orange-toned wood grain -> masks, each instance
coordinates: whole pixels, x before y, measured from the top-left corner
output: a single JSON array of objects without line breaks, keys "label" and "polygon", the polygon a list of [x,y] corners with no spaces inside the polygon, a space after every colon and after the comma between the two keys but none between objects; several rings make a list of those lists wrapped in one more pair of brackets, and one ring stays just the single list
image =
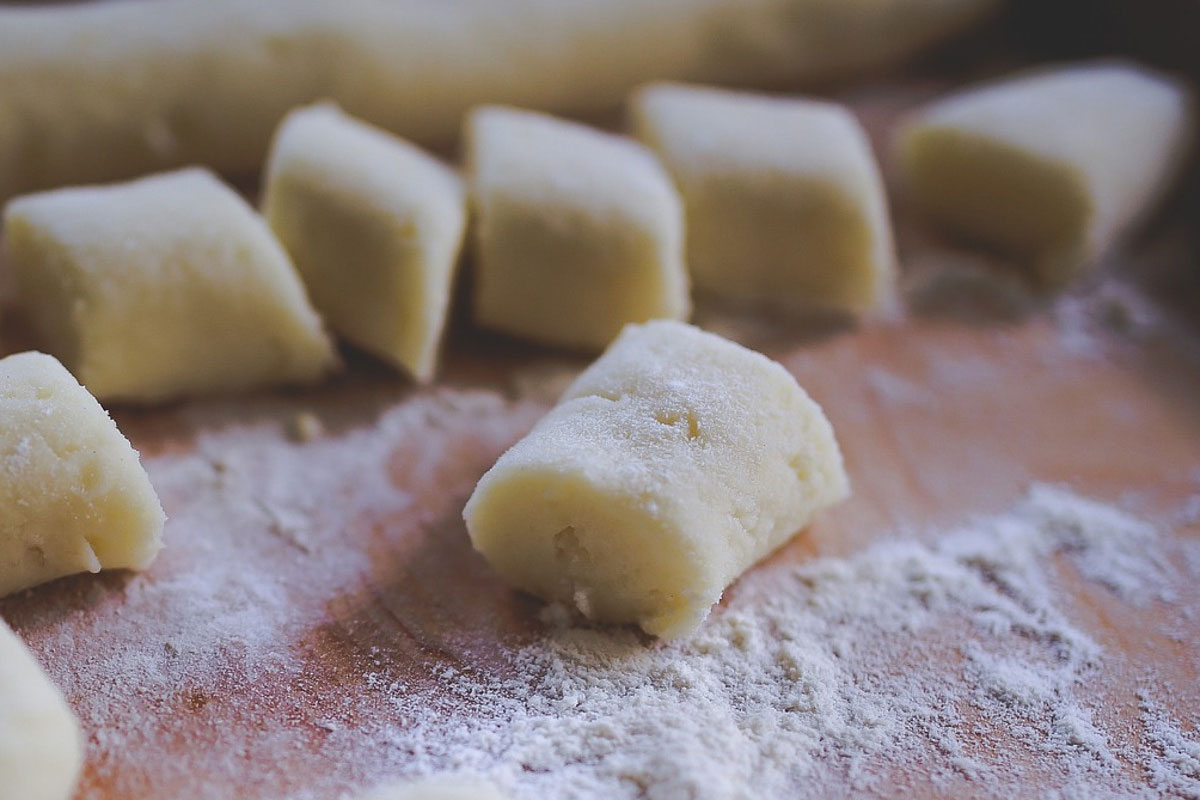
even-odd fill
[{"label": "orange-toned wood grain", "polygon": [[[417,390],[370,360],[352,355],[348,373],[317,389],[206,399],[156,410],[114,409],[116,421],[148,459],[189,454],[207,431],[275,423],[281,439],[296,412],[313,412],[325,423],[325,442],[372,428],[384,413],[437,401],[440,392],[486,391],[501,400],[490,414],[436,416],[399,444],[387,463],[396,502],[382,508],[323,509],[346,548],[369,554],[369,567],[343,585],[315,593],[290,585],[292,605],[281,623],[297,631],[271,668],[247,663],[236,653],[214,654],[216,666],[173,687],[138,681],[88,684],[118,643],[90,633],[87,622],[101,611],[119,615],[139,582],[220,569],[232,555],[191,546],[207,531],[167,526],[167,550],[143,577],[119,573],[68,578],[0,601],[0,614],[30,641],[56,679],[71,676],[69,698],[75,705],[97,691],[109,699],[104,716],[87,720],[89,753],[79,797],[106,800],[218,797],[275,798],[302,792],[332,798],[398,757],[381,742],[365,744],[351,759],[327,745],[327,720],[354,727],[388,712],[385,701],[362,693],[365,669],[437,694],[439,664],[479,670],[500,669],[499,648],[538,637],[537,602],[508,590],[471,549],[459,513],[476,479],[553,401],[556,387],[585,360],[526,347],[476,332],[457,319],[437,388]],[[1195,235],[1186,223],[1157,230],[1091,282],[1091,293],[1120,279],[1146,285],[1157,313],[1174,322],[1144,327],[1094,322],[1085,335],[1065,321],[1061,303],[1029,303],[1019,291],[1006,303],[1003,284],[966,280],[941,293],[909,288],[913,309],[903,320],[862,326],[802,324],[700,307],[699,322],[781,360],[825,408],[840,437],[855,494],[770,558],[790,562],[856,553],[898,532],[925,537],[1012,504],[1032,481],[1060,482],[1102,499],[1126,502],[1163,524],[1200,491],[1200,329],[1191,314],[1200,296]],[[1181,707],[1200,708],[1200,586],[1182,594],[1172,607],[1133,608],[1062,569],[1073,619],[1120,658],[1097,674],[1095,690],[1110,700],[1104,713],[1118,723],[1136,716],[1135,679],[1150,669]],[[897,112],[946,84],[935,76],[852,90],[851,96],[881,145]],[[896,204],[908,284],[924,269],[936,273],[975,256],[942,246]],[[929,764],[881,768],[890,782],[917,796],[966,796],[979,790],[965,779],[935,785]],[[312,569],[312,556],[262,525],[242,531],[249,545],[275,555],[281,582]],[[12,352],[32,342],[16,320],[4,318],[0,352]],[[1186,635],[1168,639],[1157,632],[1163,615],[1173,615]],[[166,642],[160,620],[145,620],[147,648]],[[999,733],[993,746],[996,759],[1022,757]],[[1176,524],[1172,536],[1200,537],[1196,523]],[[813,792],[840,797],[848,787],[828,785]],[[187,498],[166,495],[168,512]],[[756,579],[753,569],[730,592]]]},{"label": "orange-toned wood grain", "polygon": [[[758,320],[709,314],[708,322],[781,360],[825,407],[839,434],[856,493],[772,557],[792,561],[852,554],[902,529],[933,532],[1009,505],[1034,481],[1063,482],[1085,493],[1116,501],[1136,495],[1146,514],[1165,516],[1200,491],[1200,366],[1196,338],[1137,340],[1100,332],[1108,354],[1074,353],[1060,326],[1041,312],[1011,323],[972,323],[925,318],[816,337],[778,331]],[[170,692],[137,684],[76,687],[78,692],[106,691],[112,700],[110,725],[123,736],[121,749],[106,748],[94,729],[82,798],[279,797],[317,785],[334,791],[353,787],[358,767],[334,761],[322,745],[324,719],[363,724],[362,674],[367,668],[436,692],[439,663],[486,671],[501,646],[537,636],[536,602],[508,590],[469,547],[459,511],[474,482],[506,444],[528,426],[548,401],[536,391],[541,377],[581,362],[463,333],[449,352],[443,388],[482,388],[513,399],[500,415],[450,429],[433,427],[393,454],[390,476],[396,491],[415,498],[403,511],[380,514],[361,509],[337,521],[347,546],[370,551],[372,567],[355,582],[297,601],[288,621],[302,630],[286,653],[288,680],[251,679],[252,667],[231,656],[227,669]],[[428,398],[372,364],[357,361],[349,378],[310,392],[210,400],[161,411],[119,410],[115,418],[149,457],[186,452],[197,432],[253,421],[278,420],[281,437],[296,410],[314,410],[327,424],[327,438],[372,424],[382,411]],[[1162,608],[1138,609],[1067,575],[1074,618],[1106,647],[1122,654],[1120,669],[1107,669],[1097,678],[1116,716],[1136,714],[1133,678],[1152,667],[1180,703],[1197,705],[1200,623],[1194,613],[1182,641],[1155,634]],[[0,612],[38,647],[70,633],[95,606],[120,606],[131,577],[119,574],[68,578],[0,602]],[[205,531],[167,528],[168,549],[146,576],[151,581],[184,570],[216,569],[227,553],[181,564],[172,554],[182,536],[204,536]],[[930,784],[922,764],[892,778],[916,792],[939,796],[974,788]],[[279,571],[305,567],[306,554],[279,544]],[[75,639],[75,653],[103,659],[106,642]],[[1170,613],[1200,609],[1200,590]],[[385,756],[369,749],[359,755],[364,764]],[[147,635],[154,644],[163,632],[148,621]],[[269,530],[245,530],[246,537],[272,538]],[[1175,535],[1198,536],[1200,531],[1183,527]],[[50,662],[51,675],[70,666]]]}]

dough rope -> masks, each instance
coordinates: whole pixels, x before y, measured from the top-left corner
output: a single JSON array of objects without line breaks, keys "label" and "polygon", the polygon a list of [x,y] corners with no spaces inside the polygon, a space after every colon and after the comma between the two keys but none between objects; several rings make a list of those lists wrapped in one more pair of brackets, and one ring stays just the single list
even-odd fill
[{"label": "dough rope", "polygon": [[259,167],[276,124],[291,108],[329,98],[354,115],[422,144],[452,142],[468,109],[486,101],[573,114],[588,114],[616,109],[632,87],[654,78],[765,83],[829,78],[890,62],[981,18],[998,0],[878,0],[868,3],[822,0],[344,0],[113,0],[43,8],[0,8],[0,199],[48,187],[109,181],[188,164],[202,164],[223,172],[251,172]]}]

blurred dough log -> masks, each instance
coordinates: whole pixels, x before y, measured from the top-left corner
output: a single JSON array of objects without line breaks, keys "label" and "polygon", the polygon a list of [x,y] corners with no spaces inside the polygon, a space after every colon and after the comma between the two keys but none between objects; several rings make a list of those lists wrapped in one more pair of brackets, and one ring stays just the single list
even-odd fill
[{"label": "blurred dough log", "polygon": [[590,113],[616,108],[630,88],[655,77],[764,85],[839,77],[893,61],[977,19],[1000,0],[560,0],[258,0],[117,0],[57,7],[0,9],[0,198],[51,186],[113,180],[187,163],[202,163],[229,173],[258,169],[275,125],[290,108],[322,98],[335,99],[349,113],[425,144],[453,141],[466,108],[486,101],[568,113]]}]

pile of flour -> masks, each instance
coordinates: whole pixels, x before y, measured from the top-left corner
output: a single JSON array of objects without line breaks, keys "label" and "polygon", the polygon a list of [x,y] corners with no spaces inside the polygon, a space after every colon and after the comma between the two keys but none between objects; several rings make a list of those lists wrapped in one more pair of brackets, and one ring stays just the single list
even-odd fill
[{"label": "pile of flour", "polygon": [[771,570],[733,597],[692,639],[674,644],[652,644],[636,634],[573,628],[564,612],[548,611],[546,640],[510,654],[516,677],[500,681],[449,670],[443,675],[459,699],[461,716],[411,710],[416,726],[379,729],[419,772],[459,771],[488,777],[515,797],[769,798],[875,791],[885,794],[926,785],[942,792],[966,785],[972,793],[1013,797],[1032,785],[1067,797],[1159,791],[1200,796],[1200,744],[1195,735],[1196,717],[1177,720],[1153,701],[1142,698],[1141,733],[1119,735],[1101,722],[1101,700],[1090,685],[1107,653],[1056,608],[1054,585],[1066,569],[1140,604],[1159,603],[1171,569],[1157,554],[1154,529],[1132,517],[1059,488],[1037,485],[1017,508],[926,545],[909,542],[881,544],[853,558]]}]

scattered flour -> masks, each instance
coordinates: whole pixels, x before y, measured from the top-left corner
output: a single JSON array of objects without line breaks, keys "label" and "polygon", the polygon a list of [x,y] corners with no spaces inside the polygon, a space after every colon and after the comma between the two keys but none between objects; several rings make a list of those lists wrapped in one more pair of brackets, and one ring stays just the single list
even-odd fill
[{"label": "scattered flour", "polygon": [[[1018,509],[927,545],[886,543],[848,560],[829,560],[770,572],[740,592],[689,641],[668,645],[648,643],[633,633],[571,628],[560,614],[544,614],[553,625],[545,640],[511,653],[516,677],[500,681],[462,673],[452,676],[465,713],[450,723],[440,714],[419,714],[417,726],[403,731],[380,728],[418,771],[467,770],[491,777],[516,797],[760,798],[842,793],[822,786],[886,793],[924,783],[943,788],[967,779],[973,792],[1007,797],[1032,784],[1069,795],[1138,793],[1139,781],[1121,763],[1134,757],[1100,727],[1088,685],[1104,657],[1101,647],[1054,609],[1052,557],[1065,552],[1082,575],[1123,594],[1162,584],[1168,567],[1158,559],[1139,557],[1154,540],[1154,530],[1116,510],[1054,487],[1036,486]],[[1141,761],[1156,787],[1185,794],[1193,784],[1197,743],[1161,716],[1153,718],[1166,755]],[[1005,759],[991,749],[998,741],[1024,755]]]},{"label": "scattered flour", "polygon": [[1103,280],[1084,284],[1081,288],[1063,295],[1054,306],[1052,312],[1059,334],[1059,340],[1063,352],[1079,358],[1102,359],[1116,343],[1143,340],[1153,335],[1175,334],[1178,342],[1186,342],[1188,337],[1178,336],[1172,323],[1159,308],[1136,287],[1120,280]]},{"label": "scattered flour", "polygon": [[1144,692],[1139,697],[1140,719],[1143,729],[1143,764],[1151,785],[1163,792],[1187,798],[1200,798],[1200,739],[1197,734],[1200,729],[1200,717],[1194,708],[1187,724],[1191,736],[1184,734],[1178,725],[1160,704]]},{"label": "scattered flour", "polygon": [[936,403],[936,397],[929,389],[893,373],[881,367],[872,366],[865,369],[863,374],[866,385],[881,403],[894,407],[905,406],[928,406]]},{"label": "scattered flour", "polygon": [[[147,459],[170,515],[167,551],[152,571],[119,583],[84,579],[76,608],[20,607],[16,620],[81,715],[97,772],[125,797],[223,798],[234,784],[243,798],[325,800],[387,780],[449,773],[494,782],[512,798],[718,799],[911,794],[1018,796],[1034,785],[1047,797],[1200,795],[1200,750],[1194,710],[1163,706],[1173,687],[1148,671],[1137,698],[1112,687],[1124,656],[1109,651],[1076,620],[1063,580],[1081,580],[1137,609],[1167,615],[1172,587],[1196,586],[1195,561],[1167,556],[1171,538],[1119,510],[1053,486],[1036,485],[1016,508],[926,541],[887,541],[849,558],[763,566],[737,585],[696,635],[682,642],[660,643],[632,631],[581,627],[562,609],[548,608],[532,621],[535,605],[506,592],[467,548],[459,528],[438,529],[440,555],[420,568],[444,569],[474,617],[439,608],[439,594],[407,596],[403,581],[379,610],[372,543],[403,554],[442,520],[456,520],[462,499],[487,463],[467,463],[450,451],[464,425],[482,432],[468,451],[487,462],[543,410],[486,393],[443,389],[388,410],[367,426],[290,442],[278,434],[284,422],[209,430],[189,453]],[[346,637],[385,611],[392,630],[432,614],[450,615],[444,647],[387,648],[366,633],[353,670],[330,674],[311,641],[335,615]],[[370,536],[334,523],[348,512],[371,517]],[[528,626],[521,634],[489,618],[499,607]],[[134,765],[169,755],[149,785]],[[367,585],[361,610],[334,614]],[[885,380],[881,392],[907,392]],[[421,604],[410,620],[404,603]]]}]

